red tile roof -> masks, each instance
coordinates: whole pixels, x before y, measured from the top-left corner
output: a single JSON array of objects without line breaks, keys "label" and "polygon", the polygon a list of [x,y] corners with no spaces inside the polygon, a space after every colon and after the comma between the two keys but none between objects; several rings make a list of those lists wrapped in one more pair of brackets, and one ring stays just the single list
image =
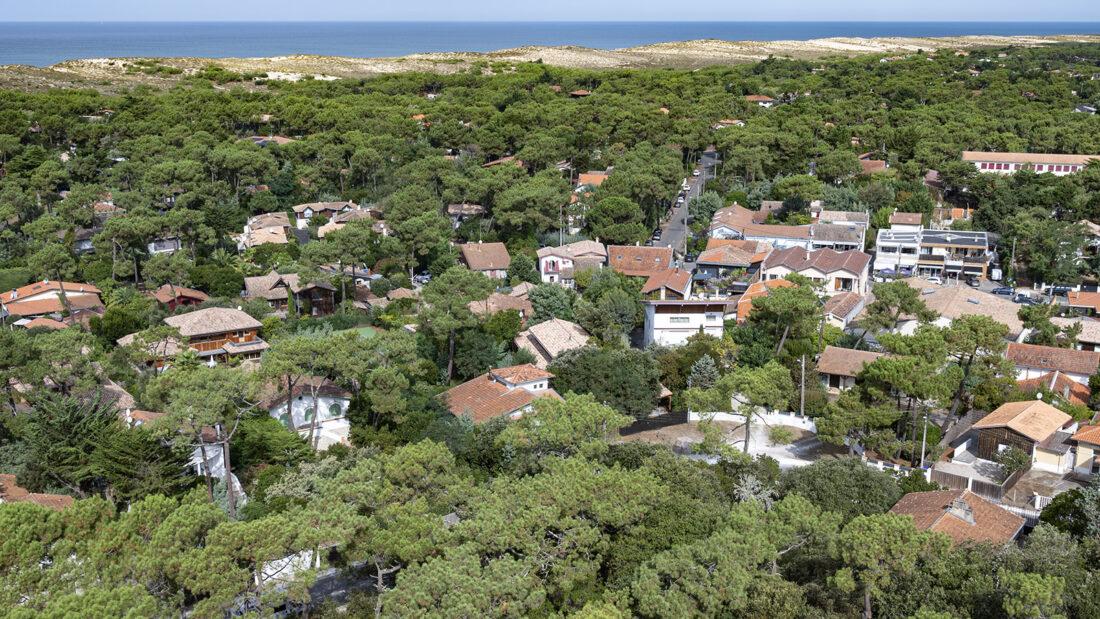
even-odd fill
[{"label": "red tile roof", "polygon": [[56,330],[61,330],[66,328],[70,325],[59,321],[44,317],[37,317],[22,326],[27,329],[40,328],[46,328]]},{"label": "red tile roof", "polygon": [[814,269],[826,274],[842,271],[855,275],[863,275],[871,261],[871,256],[856,250],[838,251],[830,249],[823,249],[811,251],[801,248],[793,247],[772,252],[765,264],[765,268],[784,267],[796,272],[810,269]]},{"label": "red tile roof", "polygon": [[463,259],[469,269],[477,271],[500,270],[505,270],[509,268],[511,260],[507,248],[503,243],[495,242],[488,243],[469,243],[458,246]]},{"label": "red tile roof", "polygon": [[60,291],[63,285],[65,292],[88,292],[98,294],[102,291],[93,285],[85,283],[61,282],[43,280],[45,281],[35,282],[15,289],[0,293],[0,302],[9,303],[49,291]]},{"label": "red tile roof", "polygon": [[62,510],[74,503],[74,498],[66,495],[31,493],[17,484],[16,476],[9,474],[0,474],[0,503],[11,502],[31,502],[56,511]]},{"label": "red tile roof", "polygon": [[864,351],[830,346],[826,346],[819,358],[817,366],[818,373],[850,377],[855,377],[863,370],[865,366],[885,356],[885,354],[871,351]]},{"label": "red tile roof", "polygon": [[524,409],[539,397],[561,398],[555,390],[548,389],[533,393],[520,387],[509,387],[493,376],[502,372],[508,375],[505,379],[509,381],[524,382],[536,380],[535,376],[552,376],[547,373],[529,365],[531,371],[525,369],[509,372],[515,368],[506,368],[487,373],[452,388],[441,395],[451,413],[457,416],[468,415],[474,423],[482,423],[497,417],[510,415]]},{"label": "red tile roof", "polygon": [[166,283],[154,291],[152,295],[158,302],[167,304],[178,298],[189,298],[197,300],[201,302],[208,300],[208,295],[198,290],[193,289],[177,285],[174,287]]},{"label": "red tile roof", "polygon": [[910,225],[920,225],[922,222],[922,214],[920,213],[894,212],[889,219],[889,224]]},{"label": "red tile roof", "polygon": [[[55,297],[29,301],[20,301],[4,304],[5,309],[13,316],[22,317],[30,317],[63,312],[64,306],[59,295]],[[88,295],[68,296],[69,307],[74,310],[97,308],[102,308],[104,305],[98,296]]]},{"label": "red tile roof", "polygon": [[641,293],[645,294],[665,288],[672,290],[686,297],[691,282],[692,272],[680,269],[669,269],[651,274],[641,289]]},{"label": "red tile roof", "polygon": [[1100,313],[1100,292],[1074,291],[1067,293],[1068,305],[1076,307],[1084,307],[1091,308]]},{"label": "red tile roof", "polygon": [[1095,445],[1100,445],[1100,425],[1085,425],[1080,427],[1076,433],[1070,438],[1073,440],[1088,443]]},{"label": "red tile roof", "polygon": [[906,494],[890,509],[891,513],[911,516],[917,529],[924,531],[935,531],[948,535],[955,544],[970,542],[1008,543],[1018,536],[1025,523],[1024,519],[966,490],[947,490],[945,491],[917,492]]},{"label": "red tile roof", "polygon": [[1047,373],[1036,378],[1017,381],[1018,386],[1023,392],[1033,393],[1041,389],[1047,389],[1069,402],[1083,406],[1087,405],[1091,392],[1088,386],[1074,380],[1059,371]]},{"label": "red tile roof", "polygon": [[775,279],[777,280],[759,281],[750,285],[738,300],[737,305],[737,323],[745,322],[751,313],[753,299],[758,297],[767,296],[771,289],[782,287],[795,287],[794,283],[785,279]]},{"label": "red tile roof", "polygon": [[1100,352],[1086,351],[1019,343],[1009,343],[1004,356],[1018,366],[1048,370],[1059,370],[1063,372],[1088,375],[1095,374],[1100,364]]},{"label": "red tile roof", "polygon": [[617,272],[630,276],[643,276],[647,277],[655,273],[667,270],[671,267],[673,256],[673,251],[670,247],[626,246],[608,245],[608,262],[610,267]]},{"label": "red tile roof", "polygon": [[976,429],[997,428],[1006,427],[1036,442],[1042,442],[1071,422],[1072,417],[1051,405],[1039,400],[1022,401],[1005,403],[981,419],[972,426]]}]

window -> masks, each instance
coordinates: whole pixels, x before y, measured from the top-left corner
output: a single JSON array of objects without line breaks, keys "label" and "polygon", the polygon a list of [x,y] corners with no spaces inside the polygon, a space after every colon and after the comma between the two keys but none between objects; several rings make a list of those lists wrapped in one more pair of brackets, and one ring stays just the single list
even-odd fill
[{"label": "window", "polygon": [[838,375],[829,375],[829,388],[839,389],[841,386],[842,377]]},{"label": "window", "polygon": [[721,320],[721,315],[717,313],[707,313],[706,316],[706,320],[712,322]]},{"label": "window", "polygon": [[984,162],[980,164],[980,168],[984,170],[987,169],[989,164]]},{"label": "window", "polygon": [[329,407],[329,418],[336,418],[342,416],[343,412],[343,408],[341,404],[337,402],[333,402]]},{"label": "window", "polygon": [[684,324],[690,322],[690,318],[685,316],[673,316],[669,318],[669,322],[673,324]]}]

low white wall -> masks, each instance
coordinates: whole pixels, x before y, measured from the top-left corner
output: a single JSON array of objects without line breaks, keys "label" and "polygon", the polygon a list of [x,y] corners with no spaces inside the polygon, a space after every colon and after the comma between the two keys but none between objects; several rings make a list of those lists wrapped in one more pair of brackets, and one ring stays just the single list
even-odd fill
[{"label": "low white wall", "polygon": [[[752,420],[753,424],[782,425],[794,427],[816,433],[816,425],[812,418],[805,416],[800,416],[794,413],[780,412],[771,412],[755,415]],[[738,423],[744,423],[744,416],[738,413],[722,412],[707,413],[703,412],[689,412],[689,420],[698,421],[709,418],[719,421],[726,421]]]}]

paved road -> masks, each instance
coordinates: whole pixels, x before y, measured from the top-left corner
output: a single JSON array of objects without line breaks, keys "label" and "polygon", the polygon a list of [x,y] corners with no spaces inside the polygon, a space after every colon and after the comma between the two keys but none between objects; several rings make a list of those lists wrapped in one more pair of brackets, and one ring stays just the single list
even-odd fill
[{"label": "paved road", "polygon": [[690,235],[688,205],[692,199],[701,195],[705,183],[704,179],[713,178],[715,174],[714,167],[718,163],[717,153],[707,151],[702,157],[696,167],[700,172],[700,176],[688,176],[689,190],[684,194],[685,199],[683,204],[675,205],[670,218],[663,222],[661,227],[662,233],[661,240],[653,244],[657,246],[672,247],[681,257],[685,253],[686,242]]}]

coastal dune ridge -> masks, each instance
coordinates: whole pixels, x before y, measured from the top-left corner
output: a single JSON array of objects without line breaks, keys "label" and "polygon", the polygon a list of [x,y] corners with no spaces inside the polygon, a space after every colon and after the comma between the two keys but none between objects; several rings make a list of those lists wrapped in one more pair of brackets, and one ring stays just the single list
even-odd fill
[{"label": "coastal dune ridge", "polygon": [[[555,66],[584,69],[664,68],[687,69],[755,62],[771,57],[802,59],[879,54],[901,54],[948,49],[967,50],[989,47],[1040,46],[1066,42],[1100,42],[1100,34],[1060,35],[974,35],[943,37],[833,37],[804,40],[736,41],[709,39],[657,43],[616,49],[601,49],[579,46],[523,46],[489,52],[436,52],[411,54],[403,56],[366,58],[301,54],[247,58],[164,57],[92,58],[64,61],[44,68],[19,65],[0,65],[0,86],[28,89],[78,87],[104,88],[142,84],[168,86],[211,65],[242,74],[266,73],[266,79],[299,80],[307,76],[314,79],[360,78],[406,71],[449,73],[467,71],[476,63],[513,63],[540,62]],[[148,70],[151,65],[161,71]]]}]

